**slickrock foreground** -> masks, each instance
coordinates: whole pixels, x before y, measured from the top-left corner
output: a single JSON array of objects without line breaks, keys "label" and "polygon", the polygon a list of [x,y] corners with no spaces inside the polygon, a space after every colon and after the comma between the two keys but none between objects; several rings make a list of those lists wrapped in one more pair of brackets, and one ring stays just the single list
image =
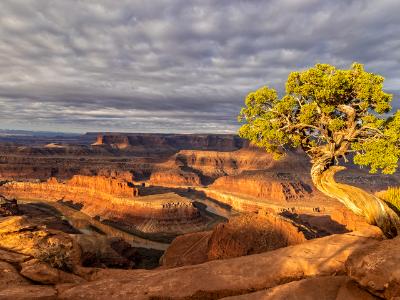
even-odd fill
[{"label": "slickrock foreground", "polygon": [[377,298],[366,291],[361,289],[356,282],[352,281],[348,276],[322,276],[320,277],[303,279],[298,281],[294,281],[289,283],[280,285],[274,288],[243,295],[223,298],[225,300],[305,300],[314,300],[318,299],[331,300],[372,300]]},{"label": "slickrock foreground", "polygon": [[[303,243],[262,253],[167,269],[161,268],[150,270],[129,270],[82,267],[84,247],[75,236],[37,223],[40,219],[23,215],[0,218],[0,299],[139,299],[220,299],[237,295],[237,299],[295,299],[294,295],[301,295],[301,299],[373,299],[377,296],[392,299],[400,295],[398,274],[400,239],[384,240],[379,229],[372,226],[366,226],[363,231],[338,234],[306,241],[297,239],[296,234],[287,236],[287,244],[299,242]],[[217,227],[209,239],[212,253],[216,252],[212,240],[216,238],[219,249],[224,253],[224,241],[233,241],[240,245],[241,241],[254,244],[251,235],[237,240],[237,230],[251,228],[251,223],[245,216],[240,223]],[[287,227],[275,220],[275,229],[290,233]],[[242,255],[252,253],[251,248],[245,251],[235,254]]]},{"label": "slickrock foreground", "polygon": [[64,299],[200,299],[218,299],[228,296],[239,295],[270,288],[289,282],[309,277],[329,276],[345,274],[345,261],[355,250],[375,245],[380,241],[370,236],[379,235],[375,232],[361,233],[354,232],[349,234],[335,235],[264,253],[225,260],[213,261],[197,265],[164,270],[143,271],[105,270],[100,270],[91,277],[89,282],[60,291],[59,298]]},{"label": "slickrock foreground", "polygon": [[396,297],[400,297],[400,237],[397,237],[392,240],[386,240],[376,244],[372,244],[364,248],[361,248],[354,252],[346,262],[346,267],[348,275],[354,280],[358,282],[360,285],[376,295],[388,299],[392,299]]}]

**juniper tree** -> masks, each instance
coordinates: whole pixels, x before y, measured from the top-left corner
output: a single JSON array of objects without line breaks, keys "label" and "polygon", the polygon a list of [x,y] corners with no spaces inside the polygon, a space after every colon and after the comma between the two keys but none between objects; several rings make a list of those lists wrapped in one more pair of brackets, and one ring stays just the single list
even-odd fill
[{"label": "juniper tree", "polygon": [[312,165],[311,175],[314,185],[323,193],[340,201],[356,214],[365,216],[368,222],[379,226],[388,238],[400,234],[400,218],[386,203],[377,197],[359,188],[335,182],[334,174],[346,168],[340,164],[347,163],[351,157],[356,165],[369,166],[371,173],[381,172],[389,175],[396,171],[400,154],[400,111],[391,112],[392,95],[383,91],[383,76],[366,72],[361,64],[354,63],[349,70],[342,70],[327,64],[318,64],[308,70],[300,72],[292,72],[287,79],[285,94],[280,98],[274,89],[263,87],[249,94],[245,100],[245,106],[240,112],[239,121],[243,123],[239,131],[240,136],[265,149],[277,158],[283,155],[288,148],[301,148],[309,157]]}]

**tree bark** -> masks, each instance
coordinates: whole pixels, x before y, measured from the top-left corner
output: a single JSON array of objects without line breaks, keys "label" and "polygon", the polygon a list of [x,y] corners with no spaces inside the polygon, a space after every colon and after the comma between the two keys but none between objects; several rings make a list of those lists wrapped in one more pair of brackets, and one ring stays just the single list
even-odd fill
[{"label": "tree bark", "polygon": [[331,165],[328,158],[321,159],[313,164],[311,171],[312,180],[317,189],[326,195],[338,200],[354,213],[365,217],[368,223],[380,227],[387,238],[392,238],[400,234],[400,217],[382,200],[374,195],[356,187],[336,182],[333,176],[338,172],[347,168],[344,167]]}]

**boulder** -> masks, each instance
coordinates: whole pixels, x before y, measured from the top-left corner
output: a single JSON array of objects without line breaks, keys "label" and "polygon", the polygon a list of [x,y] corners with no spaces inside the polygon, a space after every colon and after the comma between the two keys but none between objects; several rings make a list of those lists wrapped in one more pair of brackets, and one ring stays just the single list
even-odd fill
[{"label": "boulder", "polygon": [[222,223],[217,225],[213,231],[201,232],[180,236],[175,239],[165,253],[161,261],[162,265],[166,267],[173,267],[196,264],[212,260],[230,258],[260,253],[273,250],[284,247],[301,243],[306,240],[303,233],[299,232],[297,228],[289,222],[278,216],[270,215],[245,214],[240,216],[231,218],[228,223]]},{"label": "boulder", "polygon": [[202,263],[208,260],[207,252],[208,254],[208,243],[212,233],[211,231],[206,231],[204,232],[191,233],[179,236],[175,238],[162,257],[160,262],[163,267],[172,268],[180,266],[191,265]]},{"label": "boulder", "polygon": [[49,284],[72,283],[81,283],[86,281],[80,277],[70,273],[65,272],[61,270],[51,267],[51,266],[36,259],[33,259],[21,264],[22,269],[20,273],[27,278],[31,279],[33,281],[44,284]]},{"label": "boulder", "polygon": [[263,216],[255,214],[246,214],[231,219],[226,223],[218,224],[213,231],[208,244],[208,260],[223,259],[265,252],[292,245],[298,244],[306,241],[304,235],[297,228],[287,221],[280,217],[275,215],[269,214]]},{"label": "boulder", "polygon": [[70,270],[80,263],[80,248],[68,234],[55,230],[50,230],[33,222],[24,216],[13,216],[0,219],[0,248],[9,251],[31,256],[49,264],[53,267]]},{"label": "boulder", "polygon": [[400,237],[396,237],[395,239],[383,241],[377,244],[372,244],[367,247],[360,248],[350,256],[346,263],[347,274],[354,280],[374,294],[387,299],[391,299],[395,297],[400,297]]}]

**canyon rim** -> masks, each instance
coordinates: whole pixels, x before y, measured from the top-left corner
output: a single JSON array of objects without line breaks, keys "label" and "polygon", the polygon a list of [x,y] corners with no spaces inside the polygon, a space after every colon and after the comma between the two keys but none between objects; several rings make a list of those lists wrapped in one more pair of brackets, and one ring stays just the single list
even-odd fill
[{"label": "canyon rim", "polygon": [[70,1],[66,0],[1,0],[0,9],[0,300],[57,299],[214,300],[218,299],[309,300],[400,299],[400,72],[400,3],[395,0],[318,1],[312,0],[149,1],[127,0]]}]

